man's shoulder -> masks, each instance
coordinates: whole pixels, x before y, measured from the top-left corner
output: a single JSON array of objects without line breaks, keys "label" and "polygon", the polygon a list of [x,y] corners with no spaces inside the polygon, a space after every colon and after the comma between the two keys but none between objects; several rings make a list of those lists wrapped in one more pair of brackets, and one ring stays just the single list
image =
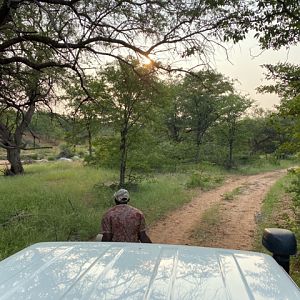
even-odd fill
[{"label": "man's shoulder", "polygon": [[116,214],[127,211],[125,212],[131,213],[137,215],[137,214],[142,216],[144,215],[141,210],[138,209],[130,205],[126,204],[122,204],[114,206],[107,210],[104,216],[108,216],[114,214]]},{"label": "man's shoulder", "polygon": [[119,207],[118,209],[118,206],[114,206],[110,208],[105,212],[104,216],[107,216],[117,211],[118,211]]},{"label": "man's shoulder", "polygon": [[126,205],[129,207],[127,208],[133,211],[133,212],[143,215],[143,212],[137,208],[133,207],[134,206]]}]

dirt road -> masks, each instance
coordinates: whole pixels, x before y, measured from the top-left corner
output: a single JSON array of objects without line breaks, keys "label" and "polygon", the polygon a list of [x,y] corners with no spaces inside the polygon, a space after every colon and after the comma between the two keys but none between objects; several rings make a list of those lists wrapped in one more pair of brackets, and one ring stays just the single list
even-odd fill
[{"label": "dirt road", "polygon": [[[149,234],[154,243],[180,244],[239,249],[246,250],[251,250],[254,235],[256,227],[256,220],[259,216],[262,201],[270,188],[279,178],[286,174],[286,170],[279,170],[258,175],[234,177],[229,179],[220,187],[211,191],[206,192],[202,192],[190,202],[172,213],[167,217],[160,221],[150,228]],[[196,228],[201,230],[201,221],[203,214],[213,208],[217,206],[219,218],[217,224],[210,229],[203,226],[204,233],[207,237],[200,242],[192,237]],[[232,199],[226,200],[224,195],[229,195],[233,190],[238,191]]]}]

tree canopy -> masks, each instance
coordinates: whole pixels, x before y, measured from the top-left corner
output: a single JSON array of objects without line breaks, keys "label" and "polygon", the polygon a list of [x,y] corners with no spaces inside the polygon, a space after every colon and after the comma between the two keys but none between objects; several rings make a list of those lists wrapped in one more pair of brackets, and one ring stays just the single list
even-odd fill
[{"label": "tree canopy", "polygon": [[[106,56],[121,59],[133,53],[147,57],[156,53],[167,51],[169,56],[175,53],[183,57],[197,54],[204,55],[217,41],[220,36],[220,26],[232,13],[233,8],[222,1],[186,1],[182,0],[162,1],[133,1],[129,0],[115,1],[80,0],[40,0],[16,1],[2,0],[0,8],[0,52],[0,65],[6,65],[18,62],[38,70],[50,67],[68,67],[72,69],[82,67],[105,61]],[[239,5],[236,0],[231,3],[235,7]],[[163,67],[163,63],[157,63],[157,66]],[[40,58],[40,53],[48,54]]]}]

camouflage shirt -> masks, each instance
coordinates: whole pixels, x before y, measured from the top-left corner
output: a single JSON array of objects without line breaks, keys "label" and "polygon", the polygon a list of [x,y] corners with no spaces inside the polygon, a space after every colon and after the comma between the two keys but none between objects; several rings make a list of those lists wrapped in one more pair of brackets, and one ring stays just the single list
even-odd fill
[{"label": "camouflage shirt", "polygon": [[117,242],[139,242],[139,233],[145,230],[145,219],[143,213],[139,210],[129,205],[125,204],[120,204],[113,207],[106,212],[102,220],[101,227],[103,235],[105,233],[112,234],[112,241]]}]

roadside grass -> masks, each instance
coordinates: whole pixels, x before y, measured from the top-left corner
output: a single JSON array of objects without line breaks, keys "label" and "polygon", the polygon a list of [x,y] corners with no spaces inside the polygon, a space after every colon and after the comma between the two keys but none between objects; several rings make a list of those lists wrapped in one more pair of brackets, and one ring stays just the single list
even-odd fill
[{"label": "roadside grass", "polygon": [[[191,200],[191,199],[194,194],[194,190],[187,190],[185,183],[187,179],[187,174],[160,174],[153,177],[147,178],[136,184],[130,184],[126,187],[130,194],[130,200],[129,204],[139,209],[144,213],[148,227],[150,225],[164,216],[169,212],[181,206],[185,203]],[[107,207],[113,206],[115,204],[112,196],[117,188],[115,182],[111,185],[106,185],[100,184],[95,187],[96,193],[99,195],[106,195],[107,202],[106,203]]]},{"label": "roadside grass", "polygon": [[220,212],[220,203],[217,203],[212,206],[203,213],[202,218],[198,225],[193,231],[190,237],[192,238],[196,245],[203,246],[205,246],[206,242],[208,242],[214,238],[211,234],[218,225],[219,227],[221,217]]},{"label": "roadside grass", "polygon": [[191,200],[193,195],[193,191],[188,191],[185,187],[186,174],[166,174],[164,175],[159,175],[153,180],[147,181],[143,181],[139,186],[138,190],[132,192],[132,205],[140,209],[144,212],[148,225],[150,225],[167,214],[168,212],[173,210],[181,206],[185,203]]},{"label": "roadside grass", "polygon": [[[84,240],[89,240],[99,232],[101,216],[113,204],[112,195],[115,190],[110,187],[112,183],[116,182],[118,175],[115,171],[85,167],[78,162],[52,162],[50,163],[27,165],[25,167],[26,175],[13,177],[0,176],[0,260],[36,242],[49,241]],[[193,192],[186,189],[185,184],[188,174],[164,174],[142,181],[134,190],[130,190],[131,199],[130,204],[142,210],[145,214],[146,220],[148,225],[156,221],[169,211],[182,205],[191,199]],[[105,190],[98,186],[107,186]]]},{"label": "roadside grass", "polygon": [[260,159],[250,164],[242,165],[230,172],[245,175],[252,175],[265,172],[292,167],[298,164],[299,164],[299,159],[291,159],[279,160],[268,158],[270,159]]},{"label": "roadside grass", "polygon": [[87,239],[99,229],[99,221],[105,207],[105,199],[97,198],[93,191],[93,187],[97,182],[109,179],[115,176],[112,171],[84,168],[77,163],[61,163],[56,163],[38,164],[25,166],[26,176],[6,177],[0,176],[0,259],[1,259],[33,243],[43,241],[69,240],[80,239]]},{"label": "roadside grass", "polygon": [[186,184],[187,188],[194,188],[198,187],[205,191],[212,189],[222,184],[224,180],[224,176],[217,174],[208,174],[210,173],[199,171],[201,172],[193,172],[190,176]]},{"label": "roadside grass", "polygon": [[207,162],[202,162],[204,163],[191,165],[182,166],[182,172],[188,175],[186,183],[186,187],[190,189],[195,188],[200,188],[205,191],[210,190],[216,187],[221,185],[224,181],[228,172],[221,167],[211,163]]},{"label": "roadside grass", "polygon": [[[300,232],[299,228],[296,224],[295,216],[292,203],[291,196],[287,191],[287,189],[291,183],[291,176],[287,175],[275,183],[268,193],[263,202],[262,208],[258,222],[254,246],[253,250],[256,251],[270,254],[263,246],[261,241],[264,228],[281,228],[290,230],[295,233],[299,242]],[[292,256],[291,259],[290,275],[298,286],[300,286],[300,263],[299,256]]]}]

